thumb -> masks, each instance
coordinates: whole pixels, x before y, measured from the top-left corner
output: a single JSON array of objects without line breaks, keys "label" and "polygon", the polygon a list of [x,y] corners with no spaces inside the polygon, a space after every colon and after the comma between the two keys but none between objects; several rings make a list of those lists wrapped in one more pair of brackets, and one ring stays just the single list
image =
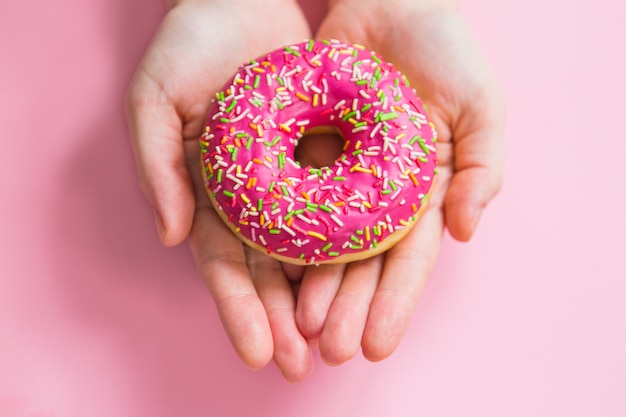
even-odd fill
[{"label": "thumb", "polygon": [[504,101],[499,93],[491,93],[489,101],[489,105],[472,107],[480,110],[481,114],[476,116],[475,111],[465,112],[453,132],[455,157],[454,164],[454,173],[445,200],[445,218],[447,227],[453,237],[460,241],[466,241],[470,239],[476,229],[482,212],[487,205],[495,196],[501,188],[503,165],[504,109]]},{"label": "thumb", "polygon": [[186,164],[181,130],[182,125],[173,104],[157,84],[145,76],[139,76],[130,88],[127,98],[127,117],[135,154],[139,179],[144,193],[155,210],[155,220],[161,241],[166,246],[173,246],[182,242],[187,236],[191,228],[195,204],[192,183]]}]

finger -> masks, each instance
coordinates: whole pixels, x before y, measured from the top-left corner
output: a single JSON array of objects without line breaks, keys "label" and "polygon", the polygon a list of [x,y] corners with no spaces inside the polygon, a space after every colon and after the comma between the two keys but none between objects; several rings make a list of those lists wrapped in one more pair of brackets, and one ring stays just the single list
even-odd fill
[{"label": "finger", "polygon": [[360,348],[371,302],[379,282],[383,263],[384,255],[374,257],[349,264],[344,278],[331,307],[321,335],[319,345],[321,357],[326,363],[338,365],[351,359],[357,354]]},{"label": "finger", "polygon": [[398,346],[410,322],[420,294],[423,287],[434,266],[439,249],[443,231],[443,215],[437,207],[433,207],[424,213],[422,217],[406,237],[393,248],[386,253],[382,277],[372,301],[363,337],[362,346],[363,354],[368,360],[377,361],[387,358]]},{"label": "finger", "polygon": [[333,265],[327,264],[323,264],[318,266],[310,266],[306,268],[302,282],[299,289],[296,313],[296,321],[301,333],[309,340],[314,341],[319,338],[329,310],[342,280],[346,265],[342,264]]},{"label": "finger", "polygon": [[305,270],[304,266],[285,263],[281,263],[282,268],[285,275],[290,281],[295,283],[300,281],[302,278]]},{"label": "finger", "polygon": [[279,262],[253,249],[247,249],[247,262],[255,285],[268,317],[273,339],[274,348],[273,357],[276,364],[288,381],[294,383],[304,380],[313,371],[313,357],[306,341],[297,328],[295,320],[295,300],[289,282],[284,275]]},{"label": "finger", "polygon": [[273,347],[271,330],[263,305],[256,292],[245,262],[245,253],[241,243],[222,222],[207,202],[197,209],[194,224],[189,237],[190,246],[198,269],[205,281],[215,301],[223,325],[234,348],[243,361],[252,369],[261,369],[272,359]]},{"label": "finger", "polygon": [[181,122],[171,102],[160,89],[157,84],[151,81],[148,76],[140,73],[130,89],[127,102],[127,112],[140,183],[144,192],[155,211],[155,218],[161,241],[165,246],[173,246],[182,242],[187,236],[191,228],[195,203],[191,181],[186,165],[181,133]]},{"label": "finger", "polygon": [[470,239],[476,228],[482,212],[487,205],[501,189],[503,166],[504,110],[503,99],[498,91],[484,93],[489,97],[484,99],[485,105],[476,106],[482,113],[476,116],[475,111],[467,111],[454,128],[455,173],[452,179],[445,201],[446,224],[452,236],[457,240],[466,241]]}]

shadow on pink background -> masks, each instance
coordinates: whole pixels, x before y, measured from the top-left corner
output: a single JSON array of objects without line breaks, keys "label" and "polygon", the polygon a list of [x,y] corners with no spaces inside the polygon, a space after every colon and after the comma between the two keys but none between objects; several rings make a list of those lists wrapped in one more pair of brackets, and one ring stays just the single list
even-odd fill
[{"label": "shadow on pink background", "polygon": [[[625,141],[623,131],[626,61],[623,57],[626,9],[617,3],[598,8],[561,1],[504,3],[493,0],[466,1],[463,10],[506,90],[509,107],[505,188],[486,212],[474,241],[464,246],[446,238],[435,273],[426,288],[410,328],[398,351],[383,363],[371,364],[360,357],[341,367],[330,368],[317,361],[313,377],[298,386],[287,385],[273,364],[258,372],[249,371],[235,356],[223,331],[209,295],[196,272],[186,246],[166,250],[158,243],[150,210],[138,188],[123,112],[123,94],[139,59],[165,10],[159,3],[146,0],[42,3],[30,0],[3,5],[0,15],[0,192],[0,417],[199,416],[626,416],[626,218],[624,208],[626,201]],[[314,20],[319,20],[321,11],[309,5]]]}]

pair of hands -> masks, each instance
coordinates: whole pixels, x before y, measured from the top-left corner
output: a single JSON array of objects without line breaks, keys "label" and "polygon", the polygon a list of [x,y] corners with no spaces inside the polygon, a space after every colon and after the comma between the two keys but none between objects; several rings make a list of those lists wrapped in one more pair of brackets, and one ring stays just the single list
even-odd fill
[{"label": "pair of hands", "polygon": [[[156,223],[163,245],[174,246],[188,238],[198,268],[215,300],[224,327],[239,357],[250,367],[257,370],[273,359],[288,381],[297,382],[307,377],[313,369],[312,348],[318,347],[323,361],[337,365],[351,359],[361,348],[366,359],[377,361],[388,357],[398,345],[411,319],[422,287],[434,266],[445,226],[457,240],[468,241],[475,229],[482,210],[500,188],[504,121],[503,100],[491,72],[465,24],[449,0],[331,0],[330,10],[315,37],[357,43],[377,52],[404,72],[430,110],[430,115],[438,130],[439,175],[426,212],[407,237],[385,254],[351,264],[299,267],[281,263],[244,246],[219,219],[207,198],[200,175],[198,140],[211,98],[241,63],[271,50],[312,37],[308,25],[295,0],[181,0],[170,9],[138,69],[128,94],[128,116],[142,188],[155,210]],[[311,158],[324,160],[324,146],[314,146],[321,153]]]}]

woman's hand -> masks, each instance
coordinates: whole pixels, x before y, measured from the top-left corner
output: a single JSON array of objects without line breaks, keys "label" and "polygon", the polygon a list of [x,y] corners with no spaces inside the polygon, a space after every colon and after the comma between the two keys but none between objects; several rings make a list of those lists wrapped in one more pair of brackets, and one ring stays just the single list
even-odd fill
[{"label": "woman's hand", "polygon": [[310,37],[308,25],[294,0],[270,0],[261,2],[250,0],[182,0],[175,3],[163,21],[136,74],[128,94],[128,115],[141,185],[154,210],[161,241],[168,247],[178,244],[188,237],[196,263],[214,298],[223,324],[236,351],[248,366],[255,369],[262,367],[273,358],[288,380],[299,381],[311,372],[313,363],[311,351],[295,324],[295,298],[279,264],[263,255],[248,252],[214,212],[202,185],[198,142],[211,98],[242,63],[286,44],[298,42]]},{"label": "woman's hand", "polygon": [[483,209],[499,190],[502,172],[504,109],[503,98],[491,72],[465,23],[454,9],[454,2],[433,0],[415,1],[399,0],[332,0],[329,13],[315,36],[320,39],[333,38],[362,45],[379,53],[405,74],[426,105],[438,131],[437,147],[439,163],[436,185],[423,216],[407,237],[387,253],[364,261],[341,265],[310,267],[305,270],[299,291],[296,315],[297,323],[304,336],[313,340],[318,340],[322,358],[328,363],[339,364],[352,358],[361,348],[366,358],[375,361],[388,357],[398,345],[410,321],[422,287],[432,270],[438,254],[444,227],[458,240],[467,241],[474,233]]}]

